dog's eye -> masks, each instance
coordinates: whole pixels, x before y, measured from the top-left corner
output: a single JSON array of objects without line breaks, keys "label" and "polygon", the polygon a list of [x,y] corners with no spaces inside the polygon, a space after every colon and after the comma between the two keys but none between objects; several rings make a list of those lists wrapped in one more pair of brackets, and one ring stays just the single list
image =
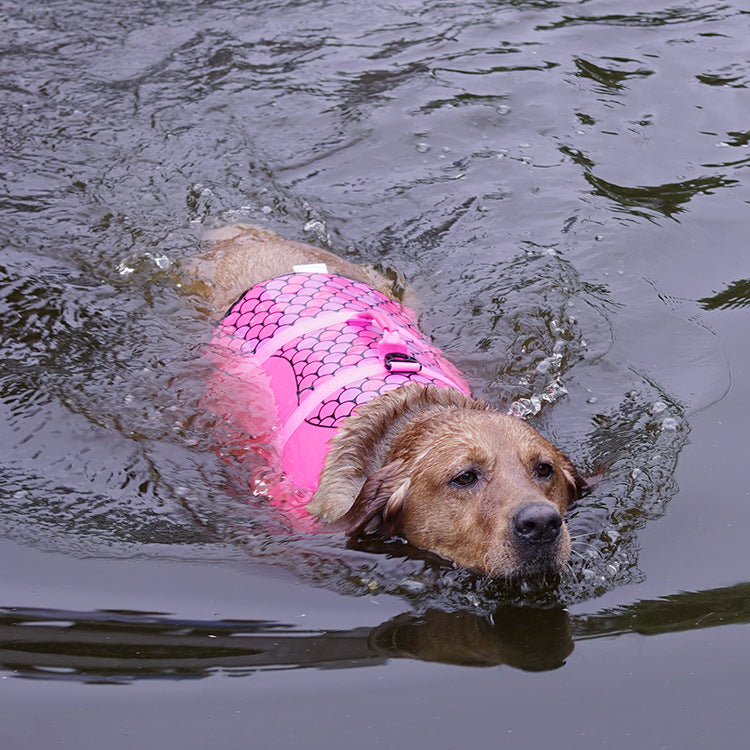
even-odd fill
[{"label": "dog's eye", "polygon": [[545,461],[541,461],[536,464],[535,468],[535,472],[538,477],[542,479],[549,479],[553,475],[554,471],[554,466],[550,463]]},{"label": "dog's eye", "polygon": [[476,472],[472,470],[468,470],[456,476],[450,481],[454,486],[461,487],[467,487],[476,483],[478,479],[478,476]]}]

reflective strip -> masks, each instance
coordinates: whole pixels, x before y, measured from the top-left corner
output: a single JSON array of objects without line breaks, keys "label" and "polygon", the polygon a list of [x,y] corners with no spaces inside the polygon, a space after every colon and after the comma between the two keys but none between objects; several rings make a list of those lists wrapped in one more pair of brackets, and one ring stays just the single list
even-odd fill
[{"label": "reflective strip", "polygon": [[311,263],[309,264],[304,264],[294,265],[293,268],[294,273],[319,274],[328,274],[328,269],[326,263]]}]

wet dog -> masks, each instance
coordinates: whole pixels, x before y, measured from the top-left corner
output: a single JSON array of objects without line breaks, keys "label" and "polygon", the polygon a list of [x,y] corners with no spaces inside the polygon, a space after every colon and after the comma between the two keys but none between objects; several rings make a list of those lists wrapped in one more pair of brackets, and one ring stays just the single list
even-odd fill
[{"label": "wet dog", "polygon": [[353,537],[375,534],[384,538],[399,537],[417,547],[438,554],[466,568],[494,577],[526,577],[558,572],[566,563],[570,552],[570,538],[563,515],[585,485],[568,458],[525,422],[498,412],[470,395],[462,377],[417,330],[412,313],[390,297],[392,283],[370,268],[352,264],[324,250],[285,240],[274,233],[240,224],[219,230],[208,237],[212,245],[189,267],[190,290],[203,296],[214,310],[229,310],[217,327],[213,342],[219,369],[231,376],[213,396],[221,402],[216,412],[227,414],[250,393],[270,399],[278,423],[274,438],[285,473],[308,492],[302,513],[313,516],[320,524]]}]

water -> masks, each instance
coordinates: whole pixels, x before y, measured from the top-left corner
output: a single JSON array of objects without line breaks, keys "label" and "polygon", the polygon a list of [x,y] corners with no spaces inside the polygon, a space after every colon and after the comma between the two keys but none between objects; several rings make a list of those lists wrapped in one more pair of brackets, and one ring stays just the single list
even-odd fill
[{"label": "water", "polygon": [[[94,747],[105,733],[112,747],[238,745],[404,746],[456,747],[469,735],[484,744],[537,747],[546,740],[585,747],[734,745],[745,736],[748,493],[742,469],[748,384],[746,230],[750,11],[740,3],[544,2],[354,4],[344,2],[156,3],[3,3],[0,192],[3,235],[0,268],[2,482],[0,492],[2,746]],[[529,419],[600,481],[570,517],[576,546],[571,571],[552,589],[508,591],[392,545],[344,550],[338,540],[292,535],[215,455],[206,418],[198,407],[203,373],[195,360],[210,335],[210,323],[179,288],[179,265],[195,253],[204,230],[229,221],[250,221],[404,277],[418,294],[422,326],[467,374],[475,393]]]}]

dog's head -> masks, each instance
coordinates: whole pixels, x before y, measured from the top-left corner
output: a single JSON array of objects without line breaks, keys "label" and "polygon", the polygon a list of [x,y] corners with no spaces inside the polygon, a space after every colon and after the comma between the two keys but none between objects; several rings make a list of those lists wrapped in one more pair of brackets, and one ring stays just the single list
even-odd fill
[{"label": "dog's head", "polygon": [[394,439],[383,465],[368,476],[351,508],[334,525],[351,536],[375,533],[384,537],[400,536],[415,546],[438,553],[464,567],[495,577],[524,577],[559,571],[570,554],[570,537],[564,519],[565,510],[585,485],[568,458],[525,422],[490,410],[457,408],[436,412],[428,412],[411,421]]}]

